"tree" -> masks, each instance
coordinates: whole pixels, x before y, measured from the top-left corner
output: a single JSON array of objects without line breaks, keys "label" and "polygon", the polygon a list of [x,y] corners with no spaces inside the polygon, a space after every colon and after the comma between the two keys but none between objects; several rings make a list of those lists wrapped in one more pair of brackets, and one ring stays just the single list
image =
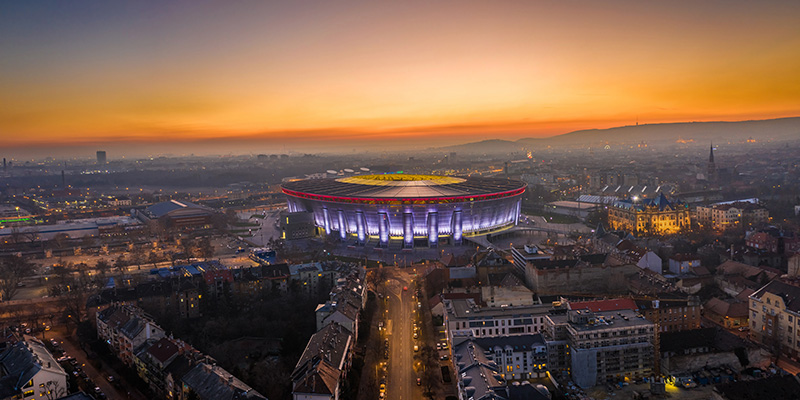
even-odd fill
[{"label": "tree", "polygon": [[19,256],[10,256],[0,260],[0,296],[2,296],[2,300],[7,301],[13,299],[19,289],[22,278],[31,274],[32,265],[26,260]]},{"label": "tree", "polygon": [[116,260],[114,264],[114,268],[119,271],[120,274],[124,274],[126,272],[127,268],[127,261],[125,258],[124,254],[119,256]]},{"label": "tree", "polygon": [[151,251],[148,257],[148,262],[153,264],[153,267],[156,268],[159,266],[157,265],[160,260],[160,258],[157,252],[155,251]]},{"label": "tree", "polygon": [[44,384],[44,398],[48,400],[55,400],[66,396],[67,392],[66,388],[61,387],[60,383],[56,381],[49,381]]},{"label": "tree", "polygon": [[197,244],[198,248],[199,256],[206,259],[214,257],[215,250],[209,239],[207,237],[203,237],[203,238],[199,240]]},{"label": "tree", "polygon": [[101,259],[96,262],[95,268],[98,274],[101,278],[105,276],[111,268],[111,266],[106,260],[102,259]]},{"label": "tree", "polygon": [[433,398],[433,387],[438,383],[437,374],[439,366],[438,353],[435,348],[429,345],[425,345],[420,348],[417,358],[420,360],[423,371],[421,378],[421,382],[425,389],[425,394],[432,398]]}]

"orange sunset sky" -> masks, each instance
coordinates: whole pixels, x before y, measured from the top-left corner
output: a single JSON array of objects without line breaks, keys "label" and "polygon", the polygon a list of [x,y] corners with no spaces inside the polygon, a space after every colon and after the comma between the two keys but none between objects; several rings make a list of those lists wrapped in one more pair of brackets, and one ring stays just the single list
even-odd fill
[{"label": "orange sunset sky", "polygon": [[28,146],[225,139],[271,138],[284,145],[392,140],[444,142],[548,136],[578,129],[661,122],[757,119],[800,115],[800,1],[396,1],[174,1],[97,2],[77,1],[2,1],[0,9],[0,147],[15,148]]}]

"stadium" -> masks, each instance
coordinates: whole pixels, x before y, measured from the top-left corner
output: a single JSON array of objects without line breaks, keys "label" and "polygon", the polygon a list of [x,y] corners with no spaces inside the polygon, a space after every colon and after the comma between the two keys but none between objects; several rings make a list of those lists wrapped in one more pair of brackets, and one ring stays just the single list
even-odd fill
[{"label": "stadium", "polygon": [[439,243],[460,244],[464,236],[487,234],[514,226],[517,222],[520,211],[521,197],[527,187],[525,183],[508,179],[397,174],[361,175],[330,179],[311,179],[285,182],[281,188],[287,199],[289,212],[311,212],[316,225],[328,235],[333,234],[344,240],[353,239],[362,244],[375,240],[380,247],[388,247],[390,243],[401,243],[404,248],[423,246],[436,247]]}]

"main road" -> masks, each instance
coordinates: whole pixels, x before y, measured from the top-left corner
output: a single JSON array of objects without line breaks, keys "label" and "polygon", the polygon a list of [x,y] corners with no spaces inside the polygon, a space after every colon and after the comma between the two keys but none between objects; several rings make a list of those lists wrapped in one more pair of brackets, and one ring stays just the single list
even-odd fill
[{"label": "main road", "polygon": [[396,400],[410,400],[421,398],[421,390],[416,384],[416,374],[414,370],[414,354],[413,324],[416,309],[413,300],[412,278],[404,271],[393,268],[387,287],[389,299],[388,315],[389,323],[387,327],[390,348],[386,398]]}]

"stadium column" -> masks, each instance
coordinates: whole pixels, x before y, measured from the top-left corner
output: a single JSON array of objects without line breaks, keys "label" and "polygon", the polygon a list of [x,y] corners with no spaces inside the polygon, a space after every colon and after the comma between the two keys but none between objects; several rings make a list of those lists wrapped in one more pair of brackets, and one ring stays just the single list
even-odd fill
[{"label": "stadium column", "polygon": [[331,231],[331,220],[328,208],[327,207],[323,207],[323,217],[324,221],[323,222],[326,235],[330,235]]},{"label": "stadium column", "polygon": [[452,226],[451,230],[454,244],[461,244],[463,228],[462,227],[462,210],[454,210],[452,220]]},{"label": "stadium column", "polygon": [[404,248],[413,248],[414,241],[413,222],[413,214],[409,211],[405,211],[403,215],[403,222],[404,244]]},{"label": "stadium column", "polygon": [[519,218],[521,211],[521,199],[520,199],[516,201],[515,209],[514,224],[515,226],[518,225]]},{"label": "stadium column", "polygon": [[356,211],[356,218],[357,236],[360,243],[363,244],[366,242],[366,223],[363,211]]},{"label": "stadium column", "polygon": [[340,239],[344,240],[346,239],[347,231],[346,221],[345,217],[344,212],[343,210],[338,210],[338,216]]},{"label": "stadium column", "polygon": [[428,212],[428,241],[429,247],[436,247],[438,243],[438,235],[439,237],[438,228],[438,212],[434,211]]},{"label": "stadium column", "polygon": [[389,234],[388,220],[388,216],[386,212],[378,212],[379,220],[379,232],[380,246],[384,247],[388,246]]}]

